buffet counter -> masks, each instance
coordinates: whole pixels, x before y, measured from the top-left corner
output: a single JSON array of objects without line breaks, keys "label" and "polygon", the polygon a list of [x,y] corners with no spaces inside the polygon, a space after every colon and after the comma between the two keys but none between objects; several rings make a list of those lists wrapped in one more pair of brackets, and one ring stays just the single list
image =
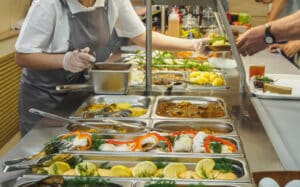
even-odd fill
[{"label": "buffet counter", "polygon": [[[299,122],[300,100],[284,100],[264,99],[260,99],[256,97],[250,97],[250,99],[253,104],[255,109],[261,120],[265,130],[271,142],[274,147],[281,162],[285,170],[300,170],[299,147],[299,139],[300,129]],[[265,50],[253,56],[249,57],[244,57],[243,60],[247,71],[249,64],[260,64],[264,63],[266,68],[266,73],[279,74],[289,74],[300,75],[300,70],[291,63],[283,57],[278,54],[272,54]]]},{"label": "buffet counter", "polygon": [[[242,144],[243,145],[244,155],[246,158],[250,172],[272,170],[283,170],[284,168],[277,156],[277,155],[269,138],[250,100],[250,98],[255,105],[257,110],[265,108],[262,107],[257,107],[256,101],[257,99],[250,97],[246,94],[242,94],[238,93],[239,78],[236,70],[227,71],[223,72],[230,88],[229,90],[223,90],[184,92],[172,92],[171,95],[198,96],[206,96],[219,97],[224,99],[230,119],[235,126]],[[56,135],[66,132],[65,126],[66,124],[49,119],[43,118],[18,144],[1,159],[0,164],[3,165],[3,161],[10,159],[31,155],[40,151],[47,142]],[[47,111],[50,112],[67,117],[73,113],[84,101],[92,93],[76,92],[68,94],[61,106],[54,111]],[[8,173],[0,173],[0,181],[6,181],[20,176],[20,172],[12,172]],[[143,95],[143,92],[129,90],[128,95]],[[157,91],[153,91],[151,95],[157,96],[171,93]],[[264,123],[264,117],[269,117],[261,113],[260,116]],[[278,145],[274,144],[275,148]]]}]

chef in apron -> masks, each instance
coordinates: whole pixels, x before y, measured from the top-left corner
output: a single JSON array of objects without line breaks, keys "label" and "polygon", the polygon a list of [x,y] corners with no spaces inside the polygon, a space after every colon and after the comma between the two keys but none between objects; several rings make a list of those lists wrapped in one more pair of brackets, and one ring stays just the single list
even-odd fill
[{"label": "chef in apron", "polygon": [[[16,44],[16,63],[23,68],[21,87],[19,102],[20,126],[22,135],[24,135],[41,119],[37,116],[28,112],[29,108],[35,108],[47,111],[52,111],[61,103],[66,93],[60,93],[55,90],[56,85],[79,83],[85,82],[83,71],[89,67],[90,61],[97,62],[105,61],[113,51],[127,40],[123,38],[131,38],[133,42],[143,46],[145,45],[145,26],[136,14],[129,0],[49,0],[45,1],[39,0],[34,0],[26,17]],[[153,35],[153,46],[162,49],[192,50],[197,49],[202,46],[203,40],[194,41],[169,37],[158,33]]]}]

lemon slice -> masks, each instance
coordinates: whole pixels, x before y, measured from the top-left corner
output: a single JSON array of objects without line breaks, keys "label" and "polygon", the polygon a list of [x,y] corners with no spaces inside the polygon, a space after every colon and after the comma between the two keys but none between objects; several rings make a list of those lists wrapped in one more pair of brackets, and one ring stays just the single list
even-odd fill
[{"label": "lemon slice", "polygon": [[157,167],[153,162],[149,161],[139,162],[133,169],[132,172],[134,177],[150,177],[154,176],[157,170]]},{"label": "lemon slice", "polygon": [[195,171],[201,178],[208,178],[209,175],[212,171],[215,165],[215,161],[212,159],[203,159],[199,161],[196,166]]},{"label": "lemon slice", "polygon": [[167,165],[164,169],[163,174],[164,172],[164,177],[167,178],[178,178],[178,175],[182,172],[186,171],[187,169],[185,165],[181,163],[171,163]]},{"label": "lemon slice", "polygon": [[112,167],[111,170],[111,176],[118,177],[130,177],[132,176],[132,172],[131,171],[128,167],[121,165],[116,165]]},{"label": "lemon slice", "polygon": [[81,176],[97,176],[98,173],[97,168],[95,164],[90,162],[84,162],[77,164],[75,168],[76,175]]},{"label": "lemon slice", "polygon": [[57,161],[52,164],[51,165],[48,170],[48,174],[51,175],[61,175],[67,171],[70,170],[70,167],[68,163],[59,161]]}]

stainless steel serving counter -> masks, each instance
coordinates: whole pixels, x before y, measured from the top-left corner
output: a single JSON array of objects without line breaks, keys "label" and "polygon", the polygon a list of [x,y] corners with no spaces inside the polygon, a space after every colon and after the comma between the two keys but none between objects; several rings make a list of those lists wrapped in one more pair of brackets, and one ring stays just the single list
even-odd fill
[{"label": "stainless steel serving counter", "polygon": [[[239,89],[238,88],[239,82],[238,73],[235,71],[225,72],[225,77],[230,87],[230,90],[218,91],[185,92],[172,93],[172,95],[198,95],[219,97],[224,99],[227,105],[227,109],[231,119],[235,125],[243,145],[246,158],[248,162],[250,171],[280,170],[284,169],[274,149],[254,108],[253,107],[248,94],[242,94],[238,93]],[[43,144],[50,140],[53,136],[63,132],[65,124],[55,121],[47,119],[42,119],[22,140],[1,159],[0,164],[2,165],[4,160],[11,158],[21,157],[31,155],[41,150],[43,146]],[[77,109],[77,108],[91,93],[71,93],[73,94],[68,94],[61,106],[54,111],[48,111],[59,115],[68,116]],[[0,173],[0,181],[7,180],[11,177],[16,177],[13,175],[19,175],[19,173]],[[162,92],[153,92],[154,96],[165,94]],[[129,94],[143,94],[143,93],[129,91]],[[260,114],[262,117],[264,114]]]},{"label": "stainless steel serving counter", "polygon": [[[254,97],[250,97],[251,101],[253,104],[260,118],[270,140],[273,145],[282,164],[285,170],[300,170],[300,148],[300,141],[299,137],[300,133],[299,117],[300,107],[300,100],[277,100],[261,99]],[[245,69],[248,70],[249,63],[250,64],[264,63],[266,67],[266,73],[283,74],[293,74],[300,75],[300,70],[282,56],[278,54],[272,54],[265,50],[251,57],[246,57],[242,59],[245,64]]]}]

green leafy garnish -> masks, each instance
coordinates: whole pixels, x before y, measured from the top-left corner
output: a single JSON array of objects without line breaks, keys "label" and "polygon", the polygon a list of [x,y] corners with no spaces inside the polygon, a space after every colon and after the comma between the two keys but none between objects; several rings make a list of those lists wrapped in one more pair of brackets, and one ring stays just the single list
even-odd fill
[{"label": "green leafy garnish", "polygon": [[100,145],[104,144],[105,143],[107,142],[99,135],[93,134],[92,137],[92,143],[93,141],[92,146],[92,148],[97,151],[99,150]]},{"label": "green leafy garnish", "polygon": [[257,76],[256,75],[255,80],[261,81],[265,83],[269,83],[274,82],[274,80],[266,76],[260,77],[261,76]]},{"label": "green leafy garnish", "polygon": [[215,159],[215,165],[214,169],[217,170],[219,170],[225,173],[230,172],[234,171],[233,170],[232,165],[232,161],[228,159],[224,158],[219,158],[221,159]]},{"label": "green leafy garnish", "polygon": [[157,181],[148,181],[145,185],[145,187],[176,187],[176,182],[172,180],[159,180]]},{"label": "green leafy garnish", "polygon": [[98,178],[80,177],[77,177],[75,178],[70,178],[64,179],[64,183],[63,183],[62,187],[88,187],[100,187],[98,186],[107,187],[122,187],[119,185],[110,183],[109,180],[100,179]]},{"label": "green leafy garnish", "polygon": [[212,149],[214,153],[221,153],[222,151],[222,144],[218,142],[211,142],[210,145],[210,149]]},{"label": "green leafy garnish", "polygon": [[104,169],[111,169],[111,166],[109,162],[103,162],[105,163],[101,163],[99,167],[99,168]]},{"label": "green leafy garnish", "polygon": [[191,184],[187,187],[205,187],[207,186],[201,183],[198,184]]},{"label": "green leafy garnish", "polygon": [[169,163],[167,162],[160,161],[156,161],[154,162],[157,167],[157,169],[161,169],[166,167]]}]

